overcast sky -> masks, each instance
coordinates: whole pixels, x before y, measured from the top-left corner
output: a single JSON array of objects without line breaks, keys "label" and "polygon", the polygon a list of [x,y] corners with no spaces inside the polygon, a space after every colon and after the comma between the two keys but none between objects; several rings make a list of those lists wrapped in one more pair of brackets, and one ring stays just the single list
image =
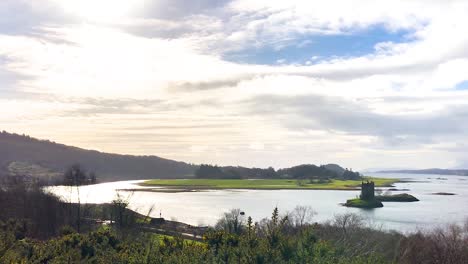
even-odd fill
[{"label": "overcast sky", "polygon": [[0,129],[86,148],[118,153],[154,155],[190,162],[279,168],[304,163],[338,163],[355,169],[384,168],[468,167],[468,1],[432,0],[345,1],[275,0],[211,0],[193,1],[171,0],[0,0]]}]

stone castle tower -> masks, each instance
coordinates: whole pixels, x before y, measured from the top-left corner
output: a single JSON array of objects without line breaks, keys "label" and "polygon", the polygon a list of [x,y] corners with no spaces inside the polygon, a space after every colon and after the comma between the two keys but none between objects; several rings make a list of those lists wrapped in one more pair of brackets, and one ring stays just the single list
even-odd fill
[{"label": "stone castle tower", "polygon": [[361,193],[360,198],[363,200],[371,200],[375,199],[375,185],[373,181],[370,182],[368,181],[366,182],[362,182],[361,187]]}]

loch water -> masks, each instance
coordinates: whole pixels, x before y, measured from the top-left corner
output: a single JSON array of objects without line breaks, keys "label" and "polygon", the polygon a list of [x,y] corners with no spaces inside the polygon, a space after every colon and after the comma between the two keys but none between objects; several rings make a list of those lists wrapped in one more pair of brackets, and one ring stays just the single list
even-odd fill
[{"label": "loch water", "polygon": [[[297,205],[310,206],[317,213],[313,220],[319,222],[330,220],[336,215],[350,212],[359,214],[371,225],[377,228],[391,229],[403,232],[410,232],[420,229],[429,229],[451,223],[462,224],[468,220],[468,176],[434,175],[416,174],[372,173],[373,177],[398,178],[402,179],[406,182],[396,183],[394,188],[401,189],[410,189],[406,191],[392,191],[392,194],[409,193],[417,197],[421,201],[406,203],[388,202],[384,203],[384,207],[370,210],[343,207],[340,203],[359,195],[359,191],[317,190],[211,190],[192,192],[162,192],[144,191],[146,187],[138,186],[139,181],[124,181],[99,184],[79,187],[80,198],[82,203],[107,203],[115,199],[117,193],[129,200],[129,207],[143,214],[147,214],[150,208],[155,207],[150,216],[157,217],[161,214],[165,218],[179,221],[194,225],[214,225],[222,214],[234,208],[239,208],[256,221],[266,217],[270,217],[274,207],[278,207],[281,214],[290,211]],[[76,189],[65,186],[55,186],[46,188],[66,201],[77,199]],[[456,193],[456,195],[433,195],[438,192]],[[143,189],[135,192],[122,191],[122,189]],[[382,188],[384,191],[389,188]]]}]

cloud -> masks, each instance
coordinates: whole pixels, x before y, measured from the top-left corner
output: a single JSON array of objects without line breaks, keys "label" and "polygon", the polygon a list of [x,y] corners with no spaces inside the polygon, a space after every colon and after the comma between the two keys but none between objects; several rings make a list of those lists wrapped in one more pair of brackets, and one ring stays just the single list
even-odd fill
[{"label": "cloud", "polygon": [[0,34],[19,35],[28,35],[33,34],[37,37],[42,36],[39,34],[34,34],[38,31],[40,32],[40,27],[44,26],[61,25],[78,22],[76,20],[66,15],[58,5],[52,1],[41,1],[41,2],[29,0],[2,0],[0,3]]},{"label": "cloud", "polygon": [[236,86],[242,81],[242,77],[237,79],[227,80],[216,80],[204,82],[188,82],[174,83],[169,85],[171,90],[180,91],[195,91],[202,90],[219,89],[225,87],[229,87]]},{"label": "cloud", "polygon": [[341,98],[311,95],[291,97],[279,96],[258,96],[247,102],[248,108],[252,110],[250,114],[261,115],[269,115],[278,120],[293,130],[301,129],[312,130],[324,129],[323,130],[343,132],[348,134],[369,135],[383,138],[392,142],[399,139],[403,142],[407,139],[412,140],[430,139],[440,135],[456,135],[462,133],[468,128],[464,121],[468,116],[468,104],[459,105],[429,114],[417,114],[405,115],[376,113],[367,107],[353,101],[345,100]]},{"label": "cloud", "polygon": [[[325,2],[309,1],[243,0],[223,1],[137,1],[131,12],[123,14],[114,13],[115,19],[97,19],[98,8],[86,17],[86,8],[75,12],[54,1],[7,1],[0,2],[0,101],[3,111],[0,120],[2,125],[15,131],[76,145],[116,152],[140,154],[151,153],[186,161],[259,166],[279,165],[286,166],[301,163],[339,162],[349,167],[393,166],[411,163],[423,166],[425,160],[435,158],[441,167],[451,165],[466,149],[466,121],[468,116],[467,91],[455,90],[456,85],[467,80],[468,52],[468,35],[466,31],[468,4],[464,1],[355,1],[348,3],[333,0]],[[398,39],[376,41],[374,49],[365,54],[353,57],[325,56],[308,52],[307,48],[321,39],[317,36],[361,36],[375,28],[382,29],[383,39],[392,32],[403,32]],[[249,55],[264,51],[302,51],[305,64],[293,63],[287,60],[269,65],[236,61],[231,54]]]}]

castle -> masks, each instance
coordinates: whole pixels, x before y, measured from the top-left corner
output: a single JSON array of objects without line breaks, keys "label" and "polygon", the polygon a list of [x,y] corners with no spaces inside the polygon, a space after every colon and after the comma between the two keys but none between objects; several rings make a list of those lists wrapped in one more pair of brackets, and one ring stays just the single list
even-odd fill
[{"label": "castle", "polygon": [[368,201],[376,199],[375,198],[375,185],[373,181],[369,182],[367,179],[367,182],[362,182],[361,185],[361,192],[360,199]]}]

